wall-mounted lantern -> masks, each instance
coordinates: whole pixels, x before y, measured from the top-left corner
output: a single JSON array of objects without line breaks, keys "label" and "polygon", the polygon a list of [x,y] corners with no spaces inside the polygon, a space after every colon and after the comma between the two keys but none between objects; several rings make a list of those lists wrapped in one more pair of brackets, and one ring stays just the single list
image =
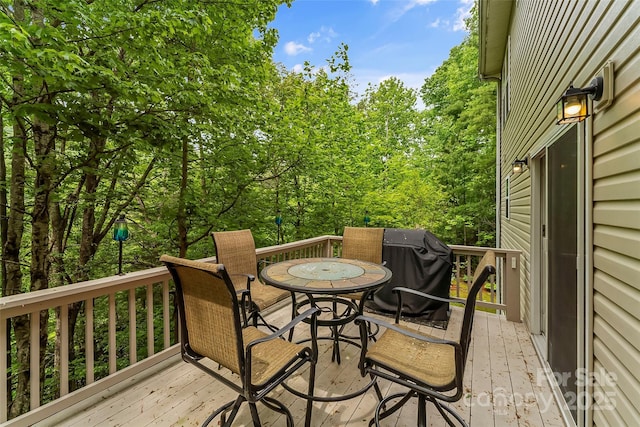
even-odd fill
[{"label": "wall-mounted lantern", "polygon": [[369,224],[371,219],[370,220],[369,214],[367,209],[365,212],[364,221],[365,227],[368,227]]},{"label": "wall-mounted lantern", "polygon": [[574,88],[572,83],[557,102],[556,106],[557,112],[557,124],[568,124],[582,121],[590,115],[588,97],[597,102],[602,98],[604,87],[604,81],[602,77],[598,76],[592,80],[590,86],[583,88]]},{"label": "wall-mounted lantern", "polygon": [[119,251],[118,270],[118,274],[122,276],[122,266],[123,246],[123,242],[129,238],[129,232],[127,222],[124,214],[121,214],[114,224],[113,233],[113,240],[119,242]]},{"label": "wall-mounted lantern", "polygon": [[528,157],[525,157],[525,158],[521,160],[517,159],[512,163],[512,170],[514,174],[519,174],[523,172],[528,165]]}]

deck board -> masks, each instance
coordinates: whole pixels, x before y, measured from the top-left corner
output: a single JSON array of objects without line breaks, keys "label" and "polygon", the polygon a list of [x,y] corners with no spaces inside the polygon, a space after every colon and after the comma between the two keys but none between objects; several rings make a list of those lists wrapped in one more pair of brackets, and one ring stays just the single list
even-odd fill
[{"label": "deck board", "polygon": [[[510,322],[502,316],[478,311],[474,320],[474,327],[464,380],[465,394],[460,401],[450,405],[472,426],[514,426],[541,425],[553,427],[564,425],[555,401],[549,408],[545,405],[552,396],[551,388],[539,375],[541,366],[524,325]],[[200,371],[195,367],[177,358],[175,364],[154,375],[141,379],[128,388],[104,398],[99,402],[81,410],[72,408],[66,411],[69,415],[62,421],[59,416],[54,423],[58,426],[199,426],[213,410],[236,397],[232,391]],[[357,366],[360,349],[351,345],[341,345],[343,361],[340,365],[331,362],[330,341],[321,341],[319,360],[316,375],[316,394],[340,393],[367,382],[360,375]],[[372,388],[362,395],[346,401],[334,402],[315,402],[313,409],[313,427],[352,426],[368,426],[378,400]],[[296,426],[304,424],[305,402],[278,386],[270,395],[283,402],[292,412]],[[462,309],[454,308],[447,330],[412,323],[413,327],[437,337],[456,339],[459,333]],[[416,425],[417,403],[414,398],[396,414],[383,421],[382,426],[411,427]],[[259,404],[259,413],[264,427],[286,425],[284,417]],[[277,325],[284,325],[290,318],[290,309],[286,305],[268,316],[269,321]],[[234,425],[252,426],[249,408],[245,403],[241,408]],[[434,407],[428,404],[429,427],[439,427],[446,425]],[[288,382],[300,389],[306,389],[308,374],[306,368]],[[401,392],[401,387],[383,380],[379,382],[383,395]],[[354,336],[358,332],[356,326],[350,326],[348,333]],[[296,327],[296,338],[307,332]],[[45,421],[37,425],[52,425]]]}]

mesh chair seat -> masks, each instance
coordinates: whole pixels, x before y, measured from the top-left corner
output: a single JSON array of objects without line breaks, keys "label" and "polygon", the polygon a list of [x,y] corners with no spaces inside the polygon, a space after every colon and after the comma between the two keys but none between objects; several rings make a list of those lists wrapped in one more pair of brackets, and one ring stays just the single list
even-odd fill
[{"label": "mesh chair seat", "polygon": [[[263,385],[277,374],[278,372],[287,367],[300,356],[305,349],[302,345],[292,343],[283,339],[267,341],[256,345],[253,349],[252,356],[250,363],[252,367],[251,378],[251,382],[254,386],[259,387]],[[255,340],[267,337],[270,335],[254,327],[250,326],[243,329],[242,333],[244,342],[249,343]]]},{"label": "mesh chair seat", "polygon": [[252,301],[258,309],[260,311],[272,306],[277,303],[289,297],[291,292],[268,285],[266,285],[256,279],[250,286],[251,292],[251,297]]},{"label": "mesh chair seat", "polygon": [[[388,329],[368,348],[367,357],[375,363],[384,366],[402,376],[411,378],[416,381],[424,383],[435,389],[445,389],[453,384],[456,372],[455,361],[455,350],[453,346],[446,344],[442,344],[424,341]],[[415,330],[402,325],[397,325],[402,328],[415,333]],[[425,334],[419,334],[434,340],[438,338]]]}]

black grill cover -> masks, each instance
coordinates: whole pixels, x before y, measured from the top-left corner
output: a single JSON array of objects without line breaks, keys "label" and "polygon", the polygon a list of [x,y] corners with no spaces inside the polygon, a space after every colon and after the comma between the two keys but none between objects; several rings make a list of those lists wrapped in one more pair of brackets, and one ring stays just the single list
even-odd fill
[{"label": "black grill cover", "polygon": [[[410,288],[441,297],[448,298],[451,280],[453,261],[453,253],[451,249],[428,231],[417,229],[385,229],[383,244],[383,259],[385,266],[391,270],[393,275],[391,281],[374,294],[373,301],[368,303],[370,309],[387,312],[395,312],[397,303],[396,295],[392,291],[393,287],[401,286]],[[420,316],[427,320],[448,320],[448,303],[422,298],[404,293],[403,298],[403,314],[414,316]]]}]

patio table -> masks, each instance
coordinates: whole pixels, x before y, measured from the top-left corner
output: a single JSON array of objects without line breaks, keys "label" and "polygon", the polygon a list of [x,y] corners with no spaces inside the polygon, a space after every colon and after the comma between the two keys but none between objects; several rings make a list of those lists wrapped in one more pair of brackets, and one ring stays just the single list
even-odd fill
[{"label": "patio table", "polygon": [[[264,268],[259,275],[266,284],[290,291],[292,295],[294,316],[300,311],[301,307],[311,305],[329,313],[329,317],[318,319],[317,326],[330,328],[332,335],[318,338],[333,340],[332,361],[340,362],[340,342],[360,347],[360,343],[340,334],[338,328],[353,321],[358,313],[358,306],[349,299],[337,297],[341,294],[362,292],[364,299],[371,292],[389,282],[392,276],[391,270],[381,265],[360,260],[337,258],[305,258],[288,260],[272,264]],[[373,381],[359,391],[340,396],[313,396],[312,399],[319,401],[332,401],[345,400],[364,393],[373,383]],[[296,303],[295,292],[304,293],[307,298]],[[293,393],[306,398],[304,394],[285,385]],[[320,306],[319,303],[330,303],[330,307]]]}]

